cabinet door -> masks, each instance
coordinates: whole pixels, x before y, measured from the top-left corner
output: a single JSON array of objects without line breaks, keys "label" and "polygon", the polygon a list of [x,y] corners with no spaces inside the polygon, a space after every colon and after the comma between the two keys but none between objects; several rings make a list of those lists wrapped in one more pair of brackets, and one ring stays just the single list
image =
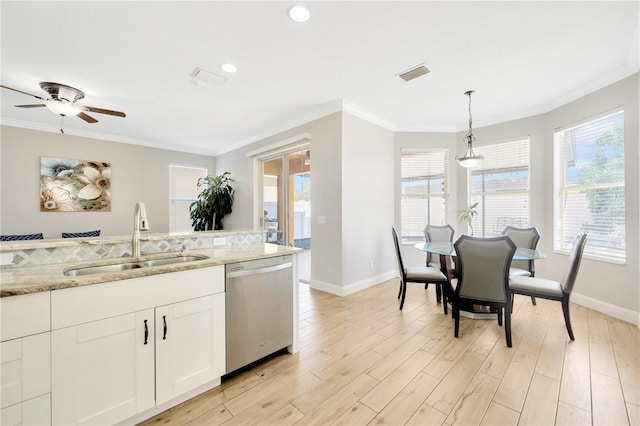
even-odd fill
[{"label": "cabinet door", "polygon": [[152,407],[154,403],[154,332],[153,309],[119,316],[53,331],[52,338],[52,422],[59,425],[84,424],[114,424]]},{"label": "cabinet door", "polygon": [[224,350],[225,340],[225,302],[224,293],[220,293],[156,308],[156,403],[160,404],[222,376],[225,369],[225,354]]}]

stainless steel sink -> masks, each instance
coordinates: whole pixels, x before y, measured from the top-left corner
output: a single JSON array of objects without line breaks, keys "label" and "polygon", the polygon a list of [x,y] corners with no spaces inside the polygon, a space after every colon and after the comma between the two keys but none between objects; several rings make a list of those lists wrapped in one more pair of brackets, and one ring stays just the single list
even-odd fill
[{"label": "stainless steel sink", "polygon": [[119,263],[121,264],[104,265],[92,267],[88,267],[73,269],[68,270],[64,271],[64,275],[71,276],[78,276],[95,274],[100,273],[110,273],[124,271],[134,269],[142,268],[145,266],[140,263]]},{"label": "stainless steel sink", "polygon": [[152,259],[143,261],[121,263],[88,267],[76,268],[64,271],[64,275],[69,276],[79,276],[103,273],[113,273],[142,268],[186,263],[206,259],[206,256],[199,256],[191,255],[189,256],[177,256],[165,258]]}]

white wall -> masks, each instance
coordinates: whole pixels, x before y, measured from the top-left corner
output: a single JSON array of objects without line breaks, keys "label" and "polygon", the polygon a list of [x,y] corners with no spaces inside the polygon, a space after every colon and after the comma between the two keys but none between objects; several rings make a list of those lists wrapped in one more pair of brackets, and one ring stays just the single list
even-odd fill
[{"label": "white wall", "polygon": [[[101,229],[103,235],[124,235],[132,232],[134,206],[139,199],[145,203],[151,232],[169,232],[168,163],[188,164],[207,167],[210,173],[215,172],[215,161],[213,157],[145,147],[56,133],[0,126],[0,187],[1,191],[0,230],[1,234],[44,233],[45,238],[61,238],[61,232],[76,232]],[[40,156],[108,162],[112,164],[112,204],[110,212],[40,212],[39,198],[40,188]]]},{"label": "white wall", "polygon": [[395,270],[394,252],[392,244],[390,227],[394,222],[394,166],[392,161],[394,150],[394,136],[392,132],[348,113],[343,113],[342,151],[342,257],[343,261],[342,288],[343,294],[348,294],[388,279]]}]

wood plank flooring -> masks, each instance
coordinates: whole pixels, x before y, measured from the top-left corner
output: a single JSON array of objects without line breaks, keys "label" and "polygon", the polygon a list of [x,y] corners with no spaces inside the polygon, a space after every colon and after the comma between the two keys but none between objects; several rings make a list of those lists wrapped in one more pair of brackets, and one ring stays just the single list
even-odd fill
[{"label": "wood plank flooring", "polygon": [[226,381],[222,385],[146,421],[144,425],[168,424],[173,425],[367,425],[451,425],[456,424],[521,425],[638,425],[640,421],[640,333],[636,326],[574,304],[571,313],[576,341],[570,341],[566,333],[560,303],[538,299],[537,306],[532,306],[529,297],[517,297],[512,318],[513,348],[506,347],[504,331],[495,320],[476,320],[461,318],[459,339],[453,338],[453,322],[436,302],[434,286],[425,291],[421,285],[409,285],[404,311],[398,311],[398,280],[392,280],[343,298],[311,289],[305,284],[300,285],[299,353],[280,355]]}]

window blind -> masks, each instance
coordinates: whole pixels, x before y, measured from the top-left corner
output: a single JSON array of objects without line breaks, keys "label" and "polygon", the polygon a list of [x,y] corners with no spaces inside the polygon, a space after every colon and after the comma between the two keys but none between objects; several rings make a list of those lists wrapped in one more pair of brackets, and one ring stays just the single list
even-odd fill
[{"label": "window blind", "polygon": [[406,151],[401,153],[401,239],[406,240],[420,240],[424,238],[423,230],[428,223],[435,225],[442,225],[447,223],[448,195],[448,150],[430,150],[428,151]]},{"label": "window blind", "polygon": [[471,169],[469,174],[470,204],[478,202],[478,215],[473,218],[472,225],[475,236],[499,236],[507,225],[519,227],[528,227],[530,222],[529,213],[529,187],[530,138],[526,137],[504,142],[474,147],[476,154],[481,154],[485,157],[480,165]]},{"label": "window blind", "polygon": [[626,258],[625,233],[625,186],[624,141],[624,110],[620,108],[573,126],[555,130],[554,136],[554,187],[555,191],[554,210],[554,249],[563,252],[569,252],[574,238],[579,232],[589,232],[585,254],[611,260],[624,262]]},{"label": "window blind", "polygon": [[199,193],[203,188],[198,188],[197,183],[198,179],[207,176],[207,169],[200,167],[169,164],[169,226],[170,232],[187,232],[192,230],[189,208],[192,202],[196,200]]}]

